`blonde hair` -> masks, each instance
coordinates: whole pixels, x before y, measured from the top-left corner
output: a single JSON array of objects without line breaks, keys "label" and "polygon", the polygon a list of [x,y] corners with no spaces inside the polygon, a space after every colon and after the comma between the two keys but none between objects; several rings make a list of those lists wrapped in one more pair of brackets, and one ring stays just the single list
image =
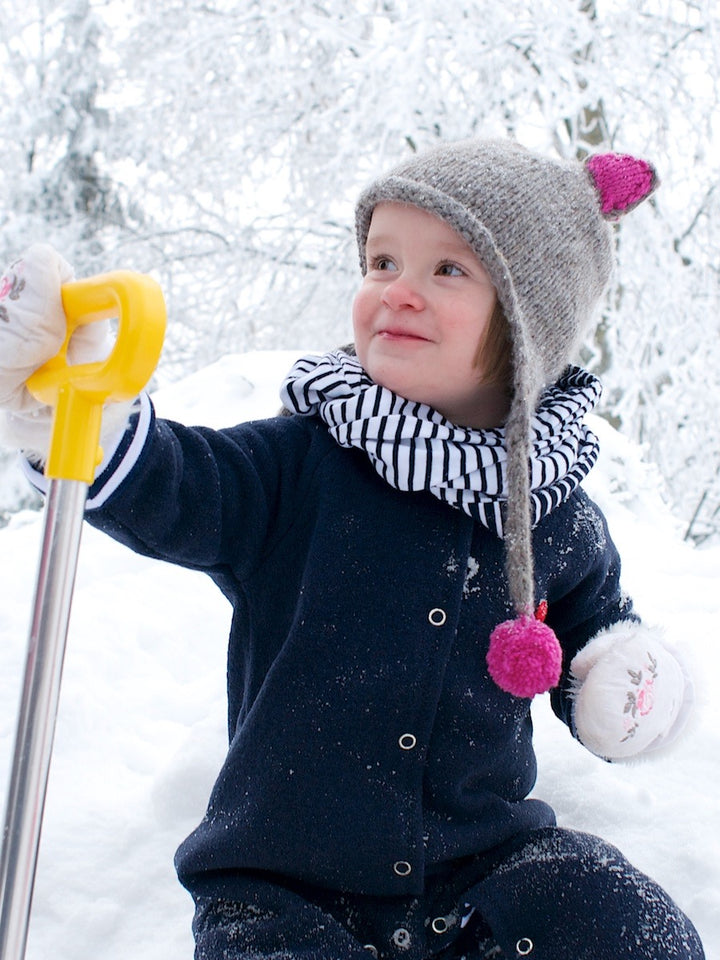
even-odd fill
[{"label": "blonde hair", "polygon": [[512,344],[508,323],[502,305],[498,297],[485,333],[481,340],[476,353],[474,363],[482,372],[482,383],[504,384],[508,394],[512,394]]}]

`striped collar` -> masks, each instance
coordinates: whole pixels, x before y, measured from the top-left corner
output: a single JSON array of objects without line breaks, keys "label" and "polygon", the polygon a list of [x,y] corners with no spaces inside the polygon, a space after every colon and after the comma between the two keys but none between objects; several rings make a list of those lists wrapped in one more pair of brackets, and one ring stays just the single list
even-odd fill
[{"label": "striped collar", "polygon": [[[502,538],[506,500],[506,453],[504,428],[478,430],[456,426],[431,407],[405,399],[373,382],[355,357],[338,350],[327,354],[304,356],[295,363],[281,389],[282,400],[291,411],[301,415],[319,415],[338,445],[363,449],[381,477],[398,490],[425,491],[462,510]],[[541,397],[531,424],[531,509],[533,526],[569,497],[595,464],[599,441],[582,420],[599,399],[601,387],[594,375],[573,365]]]}]

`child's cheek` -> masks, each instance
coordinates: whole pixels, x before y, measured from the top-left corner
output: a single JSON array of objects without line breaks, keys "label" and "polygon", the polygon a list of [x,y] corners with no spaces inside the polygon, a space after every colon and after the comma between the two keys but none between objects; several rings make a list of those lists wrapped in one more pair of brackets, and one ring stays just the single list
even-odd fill
[{"label": "child's cheek", "polygon": [[370,300],[365,289],[361,288],[354,299],[352,310],[352,319],[355,348],[361,363],[364,362],[370,337],[371,323],[371,307]]}]

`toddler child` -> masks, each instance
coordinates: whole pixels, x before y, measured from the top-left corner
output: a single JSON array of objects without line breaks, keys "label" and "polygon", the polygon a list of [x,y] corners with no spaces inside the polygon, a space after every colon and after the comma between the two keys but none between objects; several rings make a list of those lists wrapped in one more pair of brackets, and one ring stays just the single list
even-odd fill
[{"label": "toddler child", "polygon": [[[620,588],[620,562],[603,517],[579,485],[597,459],[597,441],[582,420],[600,396],[596,378],[570,362],[612,271],[613,239],[609,223],[652,193],[656,174],[646,162],[611,153],[579,163],[546,159],[507,141],[466,141],[416,155],[370,185],[357,202],[356,225],[363,279],[353,307],[354,347],[298,360],[283,385],[284,415],[217,431],[155,419],[148,396],[138,399],[126,424],[106,428],[106,457],[88,497],[88,521],[139,552],[210,574],[233,606],[228,659],[229,750],[201,823],[177,851],[176,870],[195,900],[196,960],[360,960],[365,957],[537,960],[699,960],[704,956],[697,932],[669,896],[602,839],[558,827],[549,805],[529,795],[536,778],[530,711],[533,695],[549,690],[554,710],[583,744],[606,761],[645,755],[669,743],[683,724],[690,691],[683,669],[656,629],[642,624]],[[20,447],[41,452],[48,414],[24,389],[25,378],[57,350],[65,332],[59,289],[71,271],[52,249],[40,245],[11,267],[3,283],[0,320],[0,402],[10,413],[4,430]],[[104,332],[85,329],[84,355],[102,352]],[[41,459],[35,454],[34,481],[42,487]]]}]

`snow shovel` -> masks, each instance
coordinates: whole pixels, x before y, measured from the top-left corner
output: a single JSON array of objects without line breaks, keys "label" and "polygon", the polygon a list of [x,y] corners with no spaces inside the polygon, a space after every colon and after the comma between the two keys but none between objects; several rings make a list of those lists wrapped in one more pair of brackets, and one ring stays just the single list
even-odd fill
[{"label": "snow shovel", "polygon": [[[67,336],[60,352],[28,380],[27,386],[34,396],[55,408],[50,449],[45,472],[50,479],[45,509],[41,548],[6,811],[0,867],[0,960],[22,960],[25,952],[68,627],[86,496],[102,454],[99,445],[102,409],[105,402],[131,400],[145,387],[159,359],[165,328],[165,307],[161,289],[151,278],[122,270],[63,285],[62,299],[67,321]],[[71,366],[67,359],[67,346],[77,327],[106,318],[118,319],[117,340],[106,361]]]}]

